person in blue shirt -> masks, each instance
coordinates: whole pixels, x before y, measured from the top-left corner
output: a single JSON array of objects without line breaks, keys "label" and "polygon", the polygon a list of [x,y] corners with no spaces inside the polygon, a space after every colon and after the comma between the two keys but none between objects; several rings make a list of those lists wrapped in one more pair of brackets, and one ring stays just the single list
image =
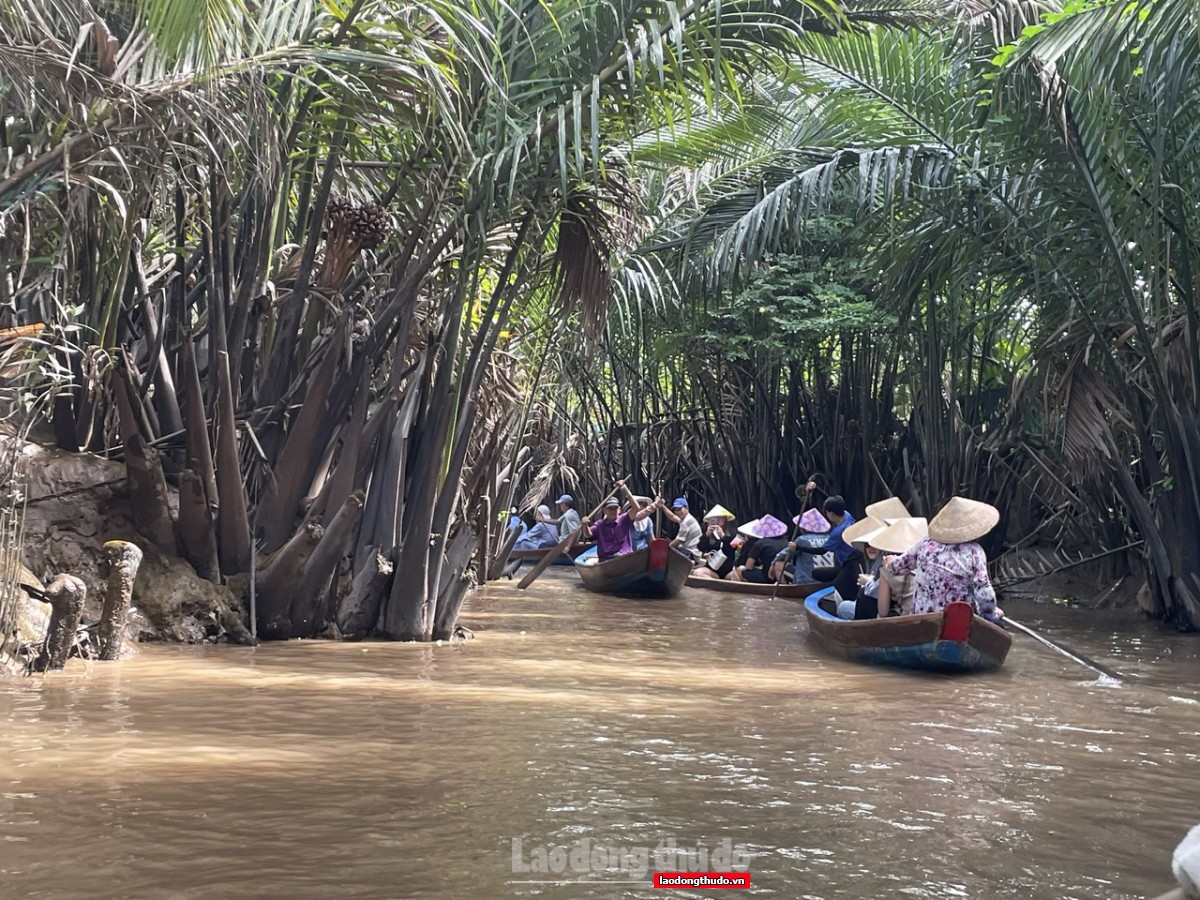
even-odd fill
[{"label": "person in blue shirt", "polygon": [[510,511],[507,526],[508,531],[518,530],[518,540],[525,536],[529,529],[525,523],[517,514],[517,510],[514,506]]},{"label": "person in blue shirt", "polygon": [[[822,506],[822,513],[831,525],[831,531],[823,544],[813,547],[798,544],[793,548],[800,552],[819,554],[832,551],[836,561],[836,566],[817,567],[812,570],[813,581],[832,582],[844,599],[854,599],[857,577],[861,570],[862,555],[843,539],[844,532],[857,521],[847,509],[843,498],[839,495],[833,495],[826,498]],[[843,594],[843,588],[848,592]]]},{"label": "person in blue shirt", "polygon": [[820,547],[820,552],[833,552],[838,566],[843,566],[857,551],[843,539],[843,532],[857,521],[846,508],[843,498],[839,495],[832,495],[825,500],[822,507],[822,513],[830,523],[831,530],[826,540]]},{"label": "person in blue shirt", "polygon": [[[649,518],[644,518],[633,523],[633,529],[631,534],[632,550],[636,551],[645,548],[655,536],[654,522]],[[637,501],[643,508],[655,506],[655,502],[647,497],[638,497]],[[631,516],[636,511],[633,502],[627,502],[626,510]]]}]

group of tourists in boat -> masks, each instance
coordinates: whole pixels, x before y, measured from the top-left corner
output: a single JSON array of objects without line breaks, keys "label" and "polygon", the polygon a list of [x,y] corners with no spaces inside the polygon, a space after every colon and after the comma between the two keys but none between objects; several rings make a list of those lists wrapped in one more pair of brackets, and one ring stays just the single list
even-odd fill
[{"label": "group of tourists in boat", "polygon": [[903,503],[895,497],[866,506],[864,517],[856,519],[839,495],[826,498],[819,511],[813,508],[793,518],[794,530],[789,540],[787,525],[769,514],[732,529],[733,513],[718,505],[705,514],[706,528],[698,549],[707,556],[692,575],[706,578],[759,582],[827,583],[834,588],[839,618],[857,620],[936,612],[953,600],[967,600],[982,618],[995,622],[1002,616],[986,568],[986,554],[978,541],[998,523],[999,511],[991,505],[962,497],[953,497],[931,521],[911,515]]},{"label": "group of tourists in boat", "polygon": [[[735,515],[722,505],[715,505],[703,515],[703,526],[691,512],[686,496],[667,504],[662,497],[638,498],[619,480],[615,488],[628,496],[624,504],[616,495],[606,500],[596,521],[579,517],[573,497],[564,493],[557,501],[559,516],[551,517],[547,506],[539,506],[535,525],[515,543],[517,548],[550,547],[582,525],[595,541],[594,559],[600,563],[644,548],[654,535],[652,516],[659,510],[678,527],[669,547],[693,560],[692,578],[764,584],[806,584],[831,586],[837,616],[848,621],[936,613],[953,600],[966,600],[979,616],[994,623],[1002,617],[986,568],[986,554],[978,541],[998,523],[1000,512],[990,504],[954,496],[931,520],[911,515],[903,502],[894,497],[866,506],[862,518],[855,518],[840,495],[828,496],[818,509],[809,509],[792,518],[793,529],[769,513],[734,528]],[[817,486],[811,482],[805,486],[810,496]]]}]

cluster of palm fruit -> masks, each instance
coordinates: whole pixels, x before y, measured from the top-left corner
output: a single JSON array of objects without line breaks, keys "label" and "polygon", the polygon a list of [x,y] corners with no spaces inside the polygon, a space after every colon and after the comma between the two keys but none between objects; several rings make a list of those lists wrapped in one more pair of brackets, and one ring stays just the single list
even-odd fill
[{"label": "cluster of palm fruit", "polygon": [[386,212],[379,204],[372,202],[356,207],[345,197],[334,197],[329,200],[326,213],[330,223],[329,241],[341,239],[358,250],[377,248],[387,236],[389,228]]},{"label": "cluster of palm fruit", "polygon": [[372,202],[357,206],[344,197],[331,197],[327,205],[326,214],[329,224],[326,236],[325,264],[321,280],[322,285],[333,290],[339,289],[362,251],[374,249],[381,245],[388,235],[389,227],[386,211],[379,204]]}]

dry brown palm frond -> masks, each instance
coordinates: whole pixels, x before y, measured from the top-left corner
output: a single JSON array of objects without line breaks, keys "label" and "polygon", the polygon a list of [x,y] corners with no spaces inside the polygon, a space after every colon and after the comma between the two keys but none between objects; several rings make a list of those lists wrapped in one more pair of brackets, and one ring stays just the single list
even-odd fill
[{"label": "dry brown palm frond", "polygon": [[1192,340],[1199,340],[1200,336],[1192,336],[1189,340],[1187,316],[1180,316],[1163,328],[1161,339],[1168,373],[1186,382],[1192,379],[1193,358],[1190,344]]},{"label": "dry brown palm frond", "polygon": [[1083,470],[1098,461],[1111,462],[1112,426],[1114,421],[1129,424],[1121,400],[1102,380],[1081,354],[1075,357],[1061,377],[1054,395],[1054,405],[1062,411],[1063,432],[1062,436],[1064,456]]},{"label": "dry brown palm frond", "polygon": [[595,197],[581,191],[569,196],[562,212],[554,264],[558,284],[559,302],[564,315],[577,308],[584,330],[593,340],[598,339],[604,330],[611,293],[611,263],[612,247],[606,232],[606,217]]},{"label": "dry brown palm frond", "polygon": [[553,265],[560,308],[565,315],[577,309],[585,332],[592,340],[598,340],[605,328],[612,291],[613,259],[626,248],[632,247],[639,233],[638,200],[636,192],[622,176],[619,166],[607,170],[599,185],[574,190],[566,197],[560,216],[558,240]]}]

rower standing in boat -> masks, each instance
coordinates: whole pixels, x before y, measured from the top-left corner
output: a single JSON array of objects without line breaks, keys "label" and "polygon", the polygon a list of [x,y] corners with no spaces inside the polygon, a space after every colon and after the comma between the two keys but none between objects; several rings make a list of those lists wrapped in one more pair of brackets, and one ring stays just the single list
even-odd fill
[{"label": "rower standing in boat", "polygon": [[631,512],[622,512],[620,501],[615,497],[611,497],[604,503],[603,518],[593,523],[588,517],[582,520],[584,526],[588,527],[591,535],[596,540],[598,560],[602,562],[632,552],[632,535],[634,523],[647,518],[658,508],[658,504],[653,502],[640,509],[634,496],[628,489],[623,481],[618,481],[615,486],[629,495]]}]

